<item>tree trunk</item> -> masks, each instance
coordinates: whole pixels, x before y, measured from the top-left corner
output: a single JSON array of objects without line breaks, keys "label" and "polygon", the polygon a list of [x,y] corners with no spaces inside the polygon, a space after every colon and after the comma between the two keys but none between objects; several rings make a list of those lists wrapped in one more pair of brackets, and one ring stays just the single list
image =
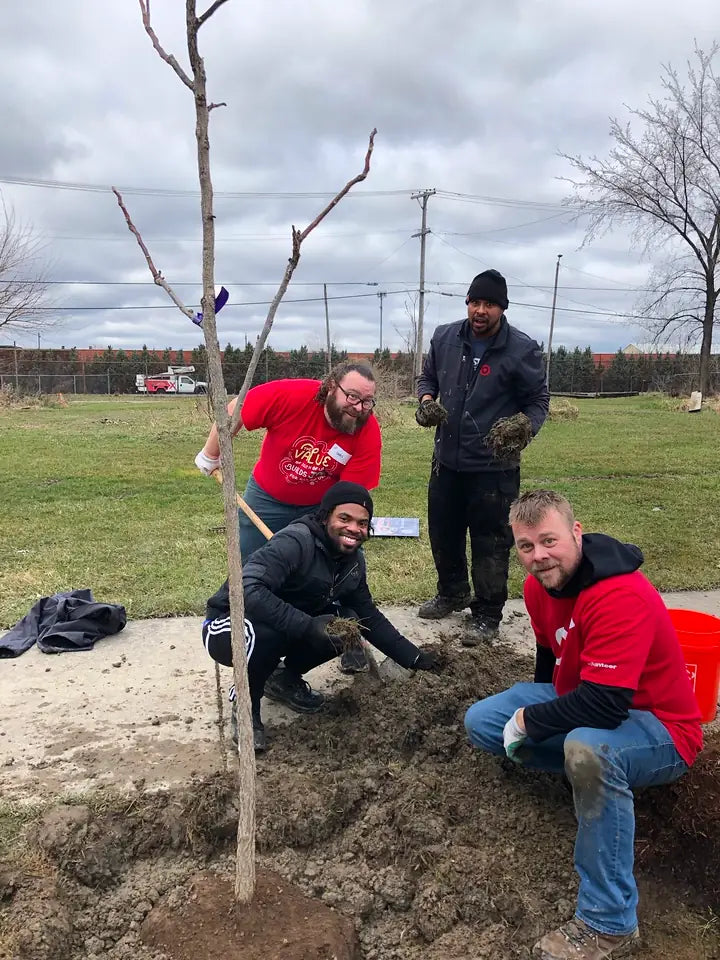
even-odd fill
[{"label": "tree trunk", "polygon": [[704,315],[703,320],[703,329],[700,356],[699,377],[699,388],[704,398],[710,394],[710,367],[716,300],[714,285],[714,278],[712,274],[708,280]]},{"label": "tree trunk", "polygon": [[197,39],[198,22],[195,13],[195,0],[186,0],[188,48],[194,79],[194,90],[198,168],[200,188],[203,243],[202,265],[203,285],[202,307],[203,313],[203,329],[207,353],[210,397],[218,432],[221,458],[229,585],[234,680],[236,694],[238,738],[238,797],[239,805],[236,861],[235,896],[238,902],[249,903],[255,894],[255,763],[247,666],[244,639],[244,606],[238,518],[236,500],[235,469],[221,353],[217,337],[214,302],[214,231],[213,192],[210,168],[209,119],[204,63],[199,54]]}]

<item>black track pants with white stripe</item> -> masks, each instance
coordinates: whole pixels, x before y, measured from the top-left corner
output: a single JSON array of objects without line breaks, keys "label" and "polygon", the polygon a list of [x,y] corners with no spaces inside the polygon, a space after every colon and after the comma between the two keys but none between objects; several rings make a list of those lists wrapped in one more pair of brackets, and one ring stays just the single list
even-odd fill
[{"label": "black track pants with white stripe", "polygon": [[[341,652],[341,642],[328,637],[326,642],[310,642],[305,638],[289,638],[262,621],[252,623],[246,618],[244,624],[246,654],[248,663],[248,676],[252,708],[258,712],[266,681],[284,656],[286,669],[301,676],[313,668],[338,656]],[[205,621],[202,627],[203,644],[211,657],[222,665],[232,666],[232,654],[230,620],[229,616]],[[322,612],[351,618],[354,612],[334,605]]]}]

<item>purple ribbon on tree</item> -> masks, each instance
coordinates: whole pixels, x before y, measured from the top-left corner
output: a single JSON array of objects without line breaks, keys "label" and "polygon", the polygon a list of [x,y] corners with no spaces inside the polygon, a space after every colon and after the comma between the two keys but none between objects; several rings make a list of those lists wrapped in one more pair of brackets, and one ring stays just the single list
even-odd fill
[{"label": "purple ribbon on tree", "polygon": [[[229,291],[223,286],[221,286],[215,297],[215,314],[219,313],[220,311],[228,301],[229,297]],[[192,318],[192,322],[199,326],[202,326],[203,314],[202,312],[197,312],[194,318]]]}]

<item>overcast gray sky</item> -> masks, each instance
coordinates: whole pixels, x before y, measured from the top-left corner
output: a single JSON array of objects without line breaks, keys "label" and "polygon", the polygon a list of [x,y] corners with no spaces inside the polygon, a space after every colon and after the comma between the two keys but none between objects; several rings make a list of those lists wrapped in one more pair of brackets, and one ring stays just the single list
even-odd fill
[{"label": "overcast gray sky", "polygon": [[[463,296],[473,275],[492,265],[508,278],[511,322],[546,343],[556,254],[563,253],[554,343],[611,351],[646,337],[632,320],[602,314],[632,313],[651,266],[625,233],[616,232],[582,248],[584,230],[561,206],[570,169],[557,153],[603,154],[609,149],[608,119],[658,93],[662,63],[673,63],[682,73],[695,41],[708,49],[718,28],[717,0],[606,0],[602,4],[551,0],[304,0],[229,0],[200,32],[211,99],[228,103],[211,116],[211,144],[218,236],[216,278],[230,289],[231,301],[218,318],[220,346],[254,341],[288,256],[290,223],[305,227],[324,203],[303,193],[334,193],[361,168],[370,129],[379,128],[370,176],[310,237],[269,341],[278,350],[324,342],[323,282],[328,284],[333,339],[340,348],[371,351],[379,344],[379,291],[383,291],[384,345],[397,349],[407,328],[406,304],[418,287],[420,209],[412,191],[437,188],[428,205],[427,328],[464,316]],[[118,185],[157,265],[190,305],[200,297],[200,234],[192,94],[157,56],[144,32],[137,0],[33,0],[5,11],[0,47],[0,102],[4,119],[0,155],[0,189],[7,204],[43,238],[60,322],[42,333],[44,346],[193,347],[201,333],[154,285],[108,187]],[[154,0],[152,21],[164,47],[186,65],[183,2]],[[60,189],[47,182],[96,186],[103,189]]]}]

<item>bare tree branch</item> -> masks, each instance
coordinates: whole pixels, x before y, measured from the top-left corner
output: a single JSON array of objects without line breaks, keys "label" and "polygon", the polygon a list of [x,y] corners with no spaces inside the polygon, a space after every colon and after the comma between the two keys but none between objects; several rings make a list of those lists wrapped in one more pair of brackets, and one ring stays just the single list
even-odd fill
[{"label": "bare tree branch", "polygon": [[42,262],[42,245],[30,226],[18,222],[13,209],[6,206],[4,199],[0,199],[0,327],[12,327],[18,331],[52,326],[55,321],[47,302],[46,264]]},{"label": "bare tree branch", "polygon": [[224,4],[228,0],[215,0],[203,15],[197,18],[197,25],[198,29],[215,13],[218,8]]},{"label": "bare tree branch", "polygon": [[150,0],[139,0],[144,28],[150,38],[154,48],[160,57],[172,68],[183,83],[190,89],[194,91],[194,85],[192,81],[173,55],[167,53],[161,45],[158,38],[151,25],[150,18]]},{"label": "bare tree branch", "polygon": [[330,202],[324,209],[299,236],[299,243],[302,243],[307,237],[326,216],[355,185],[365,180],[369,172],[371,158],[374,147],[374,139],[377,133],[377,129],[375,127],[371,132],[362,172],[350,180],[334,198]]},{"label": "bare tree branch", "polygon": [[235,430],[240,419],[242,402],[250,386],[273,323],[278,308],[300,259],[302,243],[340,201],[356,184],[365,180],[369,172],[375,137],[378,129],[374,128],[371,133],[362,171],[350,180],[346,184],[321,212],[304,230],[300,231],[292,225],[292,252],[277,291],[272,301],[263,327],[258,339],[231,417],[231,431]]},{"label": "bare tree branch", "polygon": [[135,226],[124,203],[122,196],[116,188],[111,188],[117,199],[118,204],[123,213],[129,230],[135,237],[145,257],[149,269],[156,284],[164,289],[175,305],[188,317],[194,318],[195,312],[184,304],[160,272],[155,266],[147,247],[143,240],[141,235]]},{"label": "bare tree branch", "polygon": [[[572,203],[579,215],[588,217],[586,243],[620,223],[632,225],[636,237],[653,256],[662,244],[688,251],[694,266],[685,261],[679,274],[666,264],[656,278],[661,285],[641,311],[663,336],[682,325],[694,326],[701,340],[700,389],[706,393],[709,387],[710,359],[720,281],[720,78],[715,75],[712,63],[720,48],[716,43],[707,54],[695,48],[696,69],[689,63],[686,83],[682,83],[673,68],[665,66],[661,80],[665,95],[662,99],[650,99],[647,108],[629,110],[638,132],[612,118],[610,132],[613,145],[605,159],[563,155],[580,175],[579,179],[569,181],[573,189]],[[667,311],[666,316],[653,316],[659,308]]]},{"label": "bare tree branch", "polygon": [[215,109],[219,107],[226,107],[227,103],[226,102],[222,102],[216,103],[213,102],[208,105],[208,112],[210,112]]}]

